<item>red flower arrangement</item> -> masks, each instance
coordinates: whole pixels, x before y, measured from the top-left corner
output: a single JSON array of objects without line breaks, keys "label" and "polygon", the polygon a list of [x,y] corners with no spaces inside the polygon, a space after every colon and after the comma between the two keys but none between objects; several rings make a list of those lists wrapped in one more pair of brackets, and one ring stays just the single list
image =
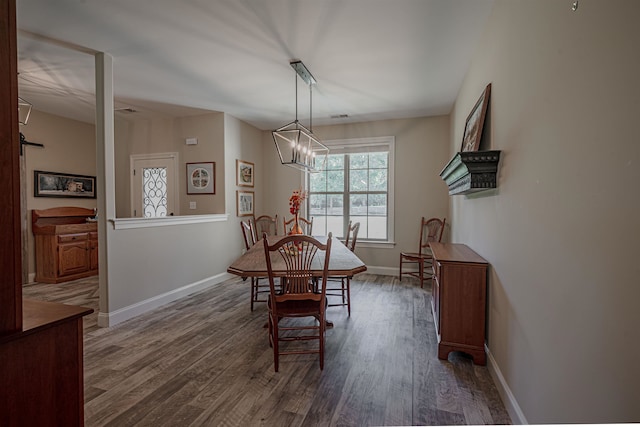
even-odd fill
[{"label": "red flower arrangement", "polygon": [[291,215],[298,215],[302,201],[306,199],[307,195],[305,191],[299,190],[294,190],[289,200],[290,210]]}]

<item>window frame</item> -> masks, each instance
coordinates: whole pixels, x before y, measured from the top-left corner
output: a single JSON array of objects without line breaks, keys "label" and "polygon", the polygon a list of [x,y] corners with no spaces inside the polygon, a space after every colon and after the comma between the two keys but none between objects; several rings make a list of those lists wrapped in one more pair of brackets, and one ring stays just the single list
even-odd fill
[{"label": "window frame", "polygon": [[[394,216],[395,198],[394,194],[395,168],[395,136],[385,136],[383,137],[355,138],[351,139],[323,140],[323,142],[329,149],[329,154],[344,154],[383,151],[388,151],[387,201],[387,239],[369,239],[359,236],[358,239],[359,244],[366,247],[384,247],[395,244]],[[348,202],[350,194],[360,194],[360,192],[350,193],[348,180],[349,174],[349,165],[345,164],[345,186],[343,194],[345,195],[345,202]],[[306,173],[305,187],[310,195],[310,175]],[[307,212],[310,212],[309,198],[307,198],[306,205]],[[349,221],[345,220],[344,227],[345,231]],[[385,146],[386,150],[380,150],[378,149]],[[343,217],[347,214],[344,212]],[[344,209],[348,209],[347,205]]]}]

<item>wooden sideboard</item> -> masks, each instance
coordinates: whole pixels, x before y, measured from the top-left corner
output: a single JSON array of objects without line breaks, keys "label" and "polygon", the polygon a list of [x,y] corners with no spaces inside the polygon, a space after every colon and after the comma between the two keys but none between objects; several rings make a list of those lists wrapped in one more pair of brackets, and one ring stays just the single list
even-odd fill
[{"label": "wooden sideboard", "polygon": [[88,222],[87,218],[94,216],[94,210],[78,207],[62,207],[42,210],[32,210],[32,229],[35,241],[36,281],[46,283],[58,283],[73,280],[98,274],[98,235],[96,222]]},{"label": "wooden sideboard", "polygon": [[0,425],[5,426],[84,426],[83,339],[83,316],[93,313],[93,309],[40,301],[24,300],[23,307],[23,326],[21,331],[7,335],[0,336],[0,408]]},{"label": "wooden sideboard", "polygon": [[433,256],[434,279],[432,286],[432,308],[438,339],[438,358],[447,359],[450,351],[458,351],[466,353],[472,356],[475,364],[486,365],[486,357],[484,345],[485,341],[486,295],[488,262],[464,244],[440,243],[430,243]]}]

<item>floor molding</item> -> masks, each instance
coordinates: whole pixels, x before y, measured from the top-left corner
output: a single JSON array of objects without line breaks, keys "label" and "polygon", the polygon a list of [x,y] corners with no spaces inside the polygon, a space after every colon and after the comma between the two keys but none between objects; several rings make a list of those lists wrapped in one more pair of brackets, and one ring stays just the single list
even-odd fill
[{"label": "floor molding", "polygon": [[485,343],[485,349],[487,356],[489,372],[495,383],[506,409],[512,420],[513,424],[524,425],[528,423],[515,397],[511,391],[495,359]]},{"label": "floor molding", "polygon": [[184,286],[166,293],[159,295],[115,311],[106,313],[99,311],[97,322],[99,327],[110,327],[155,309],[166,304],[177,300],[191,294],[208,288],[231,278],[235,276],[225,272]]}]

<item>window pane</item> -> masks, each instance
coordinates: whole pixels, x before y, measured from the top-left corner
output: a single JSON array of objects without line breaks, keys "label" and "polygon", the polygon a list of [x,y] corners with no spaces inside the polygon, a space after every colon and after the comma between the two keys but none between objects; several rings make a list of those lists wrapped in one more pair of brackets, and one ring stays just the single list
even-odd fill
[{"label": "window pane", "polygon": [[343,198],[342,194],[336,195],[331,194],[327,196],[326,207],[326,211],[327,215],[336,215],[343,216],[344,213]]},{"label": "window pane", "polygon": [[388,153],[384,152],[380,152],[376,153],[370,153],[369,156],[369,160],[370,162],[369,167],[372,168],[382,168],[386,169],[388,166]]},{"label": "window pane", "polygon": [[[343,238],[344,222],[344,216],[328,216],[327,219],[327,232],[320,234],[325,235],[332,231],[334,237]],[[314,234],[319,235],[315,230],[314,226]]]},{"label": "window pane", "polygon": [[142,172],[143,174],[143,216],[148,218],[151,217],[162,217],[167,216],[167,168],[162,167],[156,168],[143,168]]},{"label": "window pane", "polygon": [[368,224],[367,217],[365,216],[351,216],[350,218],[352,222],[352,223],[359,222],[360,222],[360,226],[358,234],[358,239],[362,238],[365,239],[370,238],[369,234],[368,233]]},{"label": "window pane", "polygon": [[369,191],[387,191],[387,169],[374,169],[369,171]]},{"label": "window pane", "polygon": [[325,211],[327,203],[325,194],[310,194],[309,197],[309,207],[311,216],[321,215],[325,215],[327,211]]},{"label": "window pane", "polygon": [[352,194],[350,197],[350,212],[351,216],[358,215],[367,215],[367,194],[355,194],[357,195]]},{"label": "window pane", "polygon": [[368,212],[370,216],[385,216],[386,218],[387,212],[387,201],[386,203],[387,195],[385,194],[370,194],[368,201],[369,208]]},{"label": "window pane", "polygon": [[368,219],[369,223],[368,224],[368,238],[373,239],[387,239],[387,217],[382,217],[370,216]]},{"label": "window pane", "polygon": [[326,191],[326,172],[322,171],[324,172],[310,174],[310,192],[322,192]]},{"label": "window pane", "polygon": [[335,154],[333,155],[329,155],[327,161],[327,170],[344,170],[344,155],[342,154]]},{"label": "window pane", "polygon": [[367,179],[367,169],[363,170],[350,170],[350,186],[349,191],[366,191],[368,186]]},{"label": "window pane", "polygon": [[368,156],[367,152],[362,154],[350,154],[349,156],[350,162],[349,166],[350,170],[357,169],[366,169],[368,166]]},{"label": "window pane", "polygon": [[313,219],[313,232],[312,230],[313,235],[319,236],[326,235],[328,234],[326,230],[327,228],[326,224],[327,220],[327,216],[315,216],[314,214]]},{"label": "window pane", "polygon": [[332,192],[344,192],[344,170],[336,170],[334,171],[327,171],[327,191]]}]

